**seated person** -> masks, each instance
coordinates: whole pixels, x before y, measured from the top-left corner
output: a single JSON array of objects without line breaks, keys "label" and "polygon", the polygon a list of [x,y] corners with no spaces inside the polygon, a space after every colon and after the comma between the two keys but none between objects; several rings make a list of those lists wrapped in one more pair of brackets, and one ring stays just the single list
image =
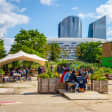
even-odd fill
[{"label": "seated person", "polygon": [[74,84],[74,86],[77,93],[79,90],[79,83],[76,77],[75,71],[73,71],[70,76],[69,78],[69,82]]},{"label": "seated person", "polygon": [[85,91],[86,89],[86,81],[87,83],[86,79],[85,75],[84,75],[81,73],[79,73],[79,77],[78,75],[77,79],[79,82],[80,91]]},{"label": "seated person", "polygon": [[67,82],[69,81],[70,73],[69,69],[67,70],[66,71],[66,72],[63,78],[63,83],[67,84],[66,85],[66,91],[68,91],[68,87]]}]

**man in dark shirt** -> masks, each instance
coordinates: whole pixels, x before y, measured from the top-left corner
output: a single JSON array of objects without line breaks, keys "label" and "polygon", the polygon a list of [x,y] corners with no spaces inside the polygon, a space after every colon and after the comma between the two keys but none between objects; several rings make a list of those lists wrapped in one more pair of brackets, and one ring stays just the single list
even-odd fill
[{"label": "man in dark shirt", "polygon": [[69,82],[73,83],[75,86],[76,92],[79,91],[79,83],[76,76],[75,71],[73,71],[70,76],[69,78]]}]

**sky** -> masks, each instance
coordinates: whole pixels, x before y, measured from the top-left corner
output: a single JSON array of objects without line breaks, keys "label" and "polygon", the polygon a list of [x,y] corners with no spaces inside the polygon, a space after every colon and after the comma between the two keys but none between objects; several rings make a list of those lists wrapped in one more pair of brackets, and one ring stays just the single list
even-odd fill
[{"label": "sky", "polygon": [[40,31],[38,32],[44,33],[46,37],[51,37],[53,38],[58,36],[58,23],[67,16],[79,16],[82,22],[83,36],[83,37],[87,37],[88,33],[88,27],[90,23],[105,15],[106,17],[107,15],[107,35],[108,39],[111,39],[112,37],[112,0],[0,0],[0,37],[4,37],[3,38],[5,41],[5,46],[6,50],[9,50],[12,43],[13,43],[15,35],[19,32],[22,28],[27,30],[32,29],[37,29]]}]

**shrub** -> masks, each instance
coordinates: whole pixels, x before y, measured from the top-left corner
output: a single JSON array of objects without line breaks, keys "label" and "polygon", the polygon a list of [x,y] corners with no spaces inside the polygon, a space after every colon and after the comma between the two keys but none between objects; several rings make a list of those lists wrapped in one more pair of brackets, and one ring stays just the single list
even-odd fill
[{"label": "shrub", "polygon": [[50,78],[54,78],[54,76],[52,72],[48,71],[47,73],[49,77]]},{"label": "shrub", "polygon": [[59,78],[61,76],[56,72],[57,73],[53,73],[49,71],[45,73],[39,75],[38,78]]},{"label": "shrub", "polygon": [[112,73],[112,69],[110,68],[102,68],[104,69],[104,73],[108,74]]},{"label": "shrub", "polygon": [[4,70],[2,69],[0,69],[0,75],[5,74]]},{"label": "shrub", "polygon": [[42,73],[44,74],[41,74],[37,77],[40,78],[44,78],[42,79],[49,78],[49,75],[46,73]]},{"label": "shrub", "polygon": [[91,75],[91,80],[107,80],[105,76],[104,77],[104,73],[95,72],[95,73]]},{"label": "shrub", "polygon": [[54,74],[54,78],[60,78],[60,76],[57,72],[55,73]]}]

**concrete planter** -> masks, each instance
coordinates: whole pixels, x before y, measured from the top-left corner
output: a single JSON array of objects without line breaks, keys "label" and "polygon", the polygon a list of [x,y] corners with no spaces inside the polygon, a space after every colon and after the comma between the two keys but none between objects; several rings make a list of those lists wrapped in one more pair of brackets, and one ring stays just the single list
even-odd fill
[{"label": "concrete planter", "polygon": [[98,80],[92,80],[92,84],[91,87],[92,85],[91,89],[94,91],[96,91],[100,93],[107,94],[108,92],[108,80],[102,80],[96,81]]},{"label": "concrete planter", "polygon": [[38,81],[38,93],[56,93],[58,88],[59,90],[61,86],[60,85],[60,79],[58,78],[51,78],[45,79],[39,78]]}]

